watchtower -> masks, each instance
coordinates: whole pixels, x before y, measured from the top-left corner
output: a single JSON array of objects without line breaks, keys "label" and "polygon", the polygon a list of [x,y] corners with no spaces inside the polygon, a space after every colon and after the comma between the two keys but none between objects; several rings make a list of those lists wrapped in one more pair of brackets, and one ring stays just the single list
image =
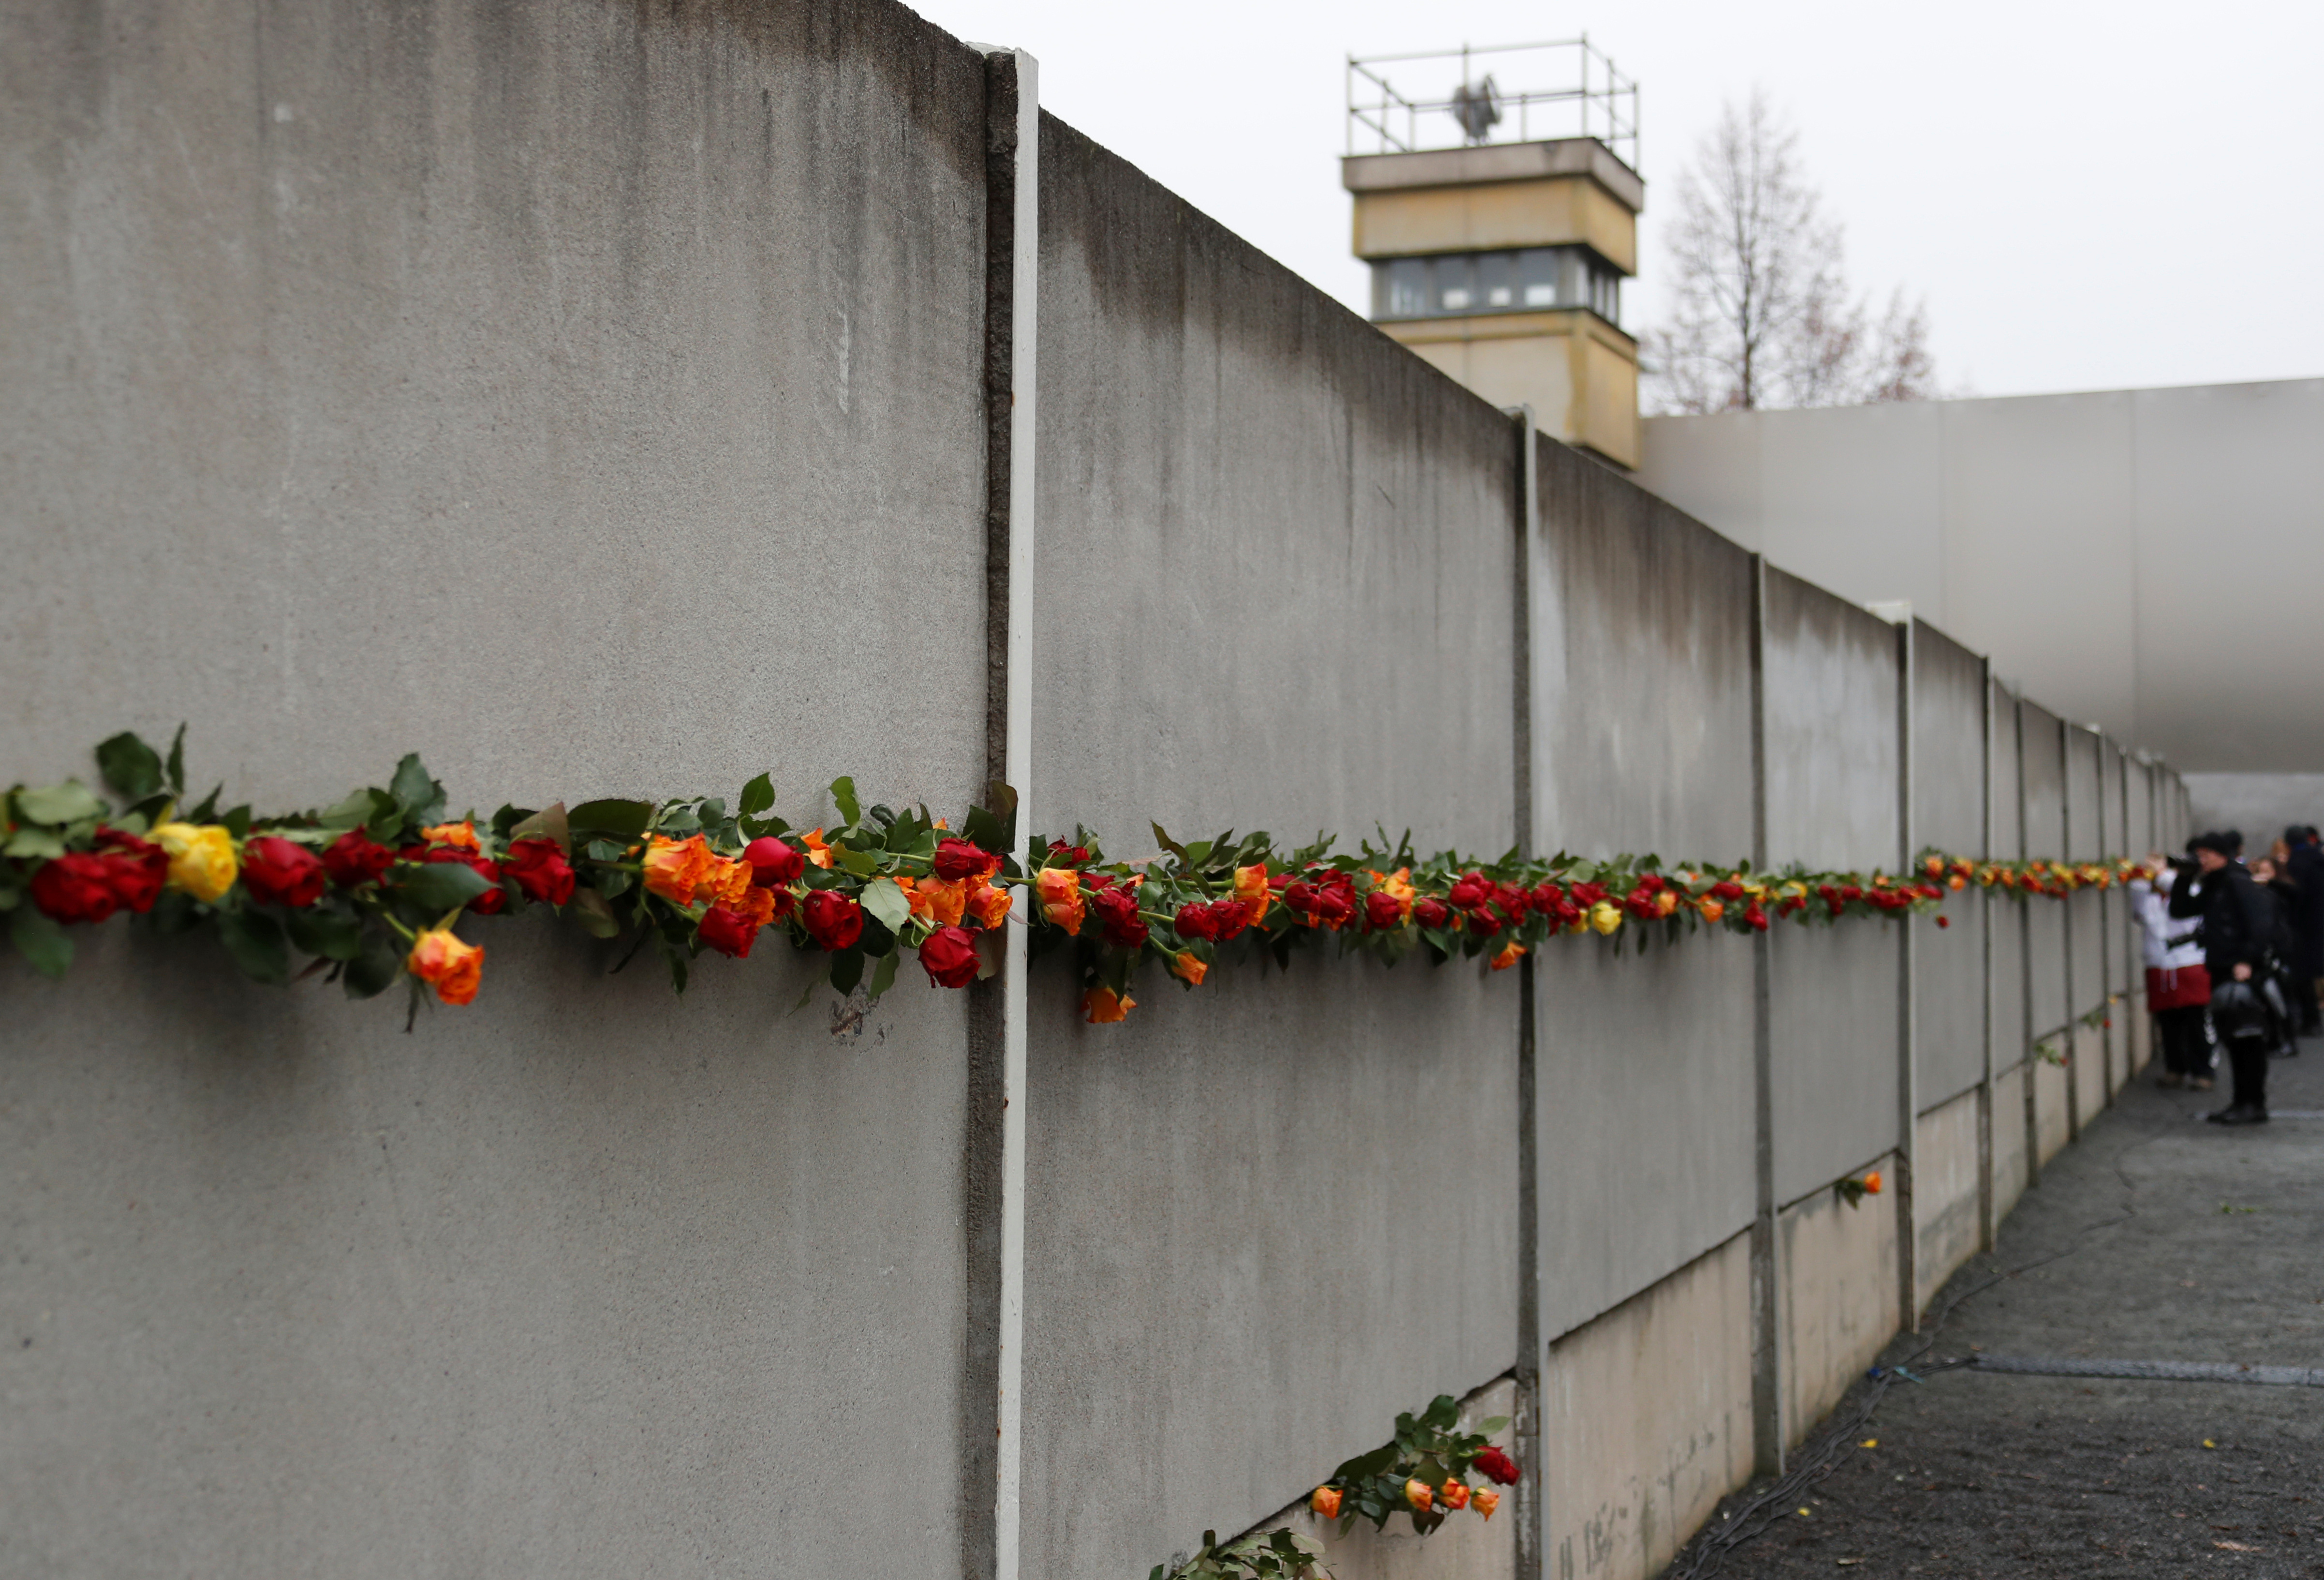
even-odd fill
[{"label": "watchtower", "polygon": [[[1637,217],[1644,208],[1644,182],[1637,171],[1637,88],[1583,38],[1550,43],[1348,60],[1348,144],[1342,182],[1354,198],[1353,252],[1372,267],[1371,318],[1382,329],[1486,399],[1501,405],[1532,404],[1542,430],[1629,469],[1638,465],[1637,340],[1622,327],[1620,282],[1637,274]],[[1549,84],[1505,90],[1496,76]]]}]

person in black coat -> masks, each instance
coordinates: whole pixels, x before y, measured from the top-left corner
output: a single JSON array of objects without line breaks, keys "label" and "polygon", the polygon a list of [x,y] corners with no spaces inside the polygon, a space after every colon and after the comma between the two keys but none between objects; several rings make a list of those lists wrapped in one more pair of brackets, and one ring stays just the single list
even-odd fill
[{"label": "person in black coat", "polygon": [[2311,1036],[2324,1030],[2324,1017],[2319,1017],[2319,991],[2324,985],[2324,845],[2319,844],[2315,827],[2296,826],[2286,830],[2285,838],[2289,849],[2285,875],[2298,891],[2292,910],[2293,947],[2289,966],[2298,990],[2296,1006],[2301,1019],[2300,1034]]},{"label": "person in black coat", "polygon": [[2255,981],[2276,923],[2275,906],[2232,856],[2239,839],[2228,833],[2211,832],[2199,835],[2189,845],[2198,864],[2198,872],[2174,887],[2168,910],[2172,917],[2200,917],[2206,967],[2212,983],[2214,1022],[2227,1049],[2235,1080],[2230,1105],[2208,1116],[2214,1122],[2236,1126],[2266,1122],[2264,1086],[2269,1049],[2267,1021]]}]

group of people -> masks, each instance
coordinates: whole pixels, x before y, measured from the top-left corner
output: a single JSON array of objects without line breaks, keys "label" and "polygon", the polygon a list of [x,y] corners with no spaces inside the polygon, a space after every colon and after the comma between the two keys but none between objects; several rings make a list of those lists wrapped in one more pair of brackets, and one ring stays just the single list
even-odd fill
[{"label": "group of people", "polygon": [[2241,1126],[2266,1122],[2265,1084],[2269,1059],[2298,1054],[2298,1037],[2319,1032],[2319,991],[2324,980],[2324,846],[2314,826],[2288,827],[2270,852],[2246,863],[2238,830],[2207,831],[2190,841],[2185,858],[2153,855],[2147,864],[2156,876],[2133,882],[2134,906],[2144,934],[2149,1008],[2153,1013],[2165,1067],[2161,1085],[2209,1090],[2221,1050],[2225,1051],[2234,1082],[2229,1104],[2207,1116],[2213,1123]]}]

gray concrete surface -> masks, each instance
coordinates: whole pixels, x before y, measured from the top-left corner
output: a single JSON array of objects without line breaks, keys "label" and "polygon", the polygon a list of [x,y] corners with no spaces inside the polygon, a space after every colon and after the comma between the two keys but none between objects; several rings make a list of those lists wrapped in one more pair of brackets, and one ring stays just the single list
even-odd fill
[{"label": "gray concrete surface", "polygon": [[[1775,563],[1858,601],[1903,599],[2073,718],[2095,721],[2184,768],[2218,773],[2324,772],[2324,698],[2294,679],[2324,662],[2301,566],[2324,517],[2324,450],[2312,439],[2324,420],[2324,378],[2284,382],[1652,419],[1643,422],[1641,483]],[[2203,633],[2241,621],[2285,634],[2276,644],[2278,679],[2255,683],[2244,656]]]},{"label": "gray concrete surface", "polygon": [[[1853,1425],[1864,1386],[1833,1413],[1840,1451],[1829,1475],[1781,1500],[1774,1529],[1736,1548],[1716,1573],[1739,1579],[1831,1574],[1841,1563],[1870,1575],[2184,1576],[2194,1573],[2304,1577],[2324,1573],[2324,1416],[2317,1390],[2212,1382],[2050,1377],[1954,1371],[1890,1387],[1869,1422]],[[2051,1168],[2003,1230],[1997,1251],[1965,1266],[1937,1304],[1959,1301],[1941,1327],[1890,1347],[1891,1364],[1928,1344],[1932,1361],[1974,1354],[2315,1366],[2324,1358],[2324,1119],[2282,1116],[2267,1127],[2229,1132],[2196,1121],[2218,1095],[2157,1091],[2147,1073]],[[2301,1058],[2274,1064],[2271,1083],[2279,1110],[2324,1113],[2324,1043],[2310,1039]],[[1757,1489],[1731,1499],[1713,1530],[1730,1530]]]},{"label": "gray concrete surface", "polygon": [[[1980,658],[1918,620],[1914,632],[1912,845],[1972,856],[1983,854],[1985,839],[1985,676]],[[1925,1113],[1982,1081],[1986,1061],[1985,906],[1966,892],[1944,905],[1942,929],[1934,917],[1914,917],[1918,1110]]]},{"label": "gray concrete surface", "polygon": [[[1052,119],[1044,125],[1041,483],[1035,739],[1046,805],[1108,833],[1118,856],[1150,852],[1149,818],[1183,838],[1261,827],[1299,842],[1321,827],[1500,853],[1514,837],[1517,433],[1506,419],[1103,150]],[[1189,993],[1155,978],[1123,1026],[1083,1026],[1062,959],[1036,972],[1030,1046],[1027,1280],[1027,1574],[1107,1574],[1167,1556],[1204,1528],[1239,1529],[1283,1506],[1438,1392],[1465,1393],[1515,1364],[1517,977],[1410,960],[1397,966],[1303,955],[1287,981],[1242,966]]]},{"label": "gray concrete surface", "polygon": [[2186,776],[2194,829],[2234,827],[2244,832],[2252,848],[2263,846],[2292,823],[2324,827],[2324,773],[2196,773]]},{"label": "gray concrete surface", "polygon": [[[2066,761],[2058,718],[2039,704],[2027,699],[2019,707],[2024,785],[2025,853],[2028,857],[2063,852],[2069,836],[2066,827]],[[2024,912],[2030,942],[2031,966],[2028,985],[2033,1005],[2032,1033],[2037,1039],[2067,1024],[2072,1012],[2068,1004],[2066,971],[2069,967],[2068,910],[2063,903],[2043,899],[2025,901]]]}]

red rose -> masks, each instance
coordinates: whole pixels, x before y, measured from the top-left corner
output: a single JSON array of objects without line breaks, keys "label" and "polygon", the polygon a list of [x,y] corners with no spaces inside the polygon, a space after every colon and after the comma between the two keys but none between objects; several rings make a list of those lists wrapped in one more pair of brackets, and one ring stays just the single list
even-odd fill
[{"label": "red rose", "polygon": [[1529,903],[1534,910],[1545,916],[1555,914],[1564,900],[1564,893],[1555,882],[1545,882],[1535,887],[1529,897]]},{"label": "red rose", "polygon": [[1658,915],[1654,891],[1642,882],[1632,890],[1624,901],[1625,907],[1635,916],[1642,919],[1651,919]]},{"label": "red rose", "polygon": [[1452,911],[1445,902],[1433,897],[1421,897],[1415,901],[1412,913],[1413,919],[1421,928],[1442,929],[1452,919]]},{"label": "red rose", "polygon": [[1250,919],[1250,908],[1243,902],[1231,898],[1212,901],[1209,907],[1212,929],[1211,937],[1222,943],[1233,941],[1249,926]]},{"label": "red rose", "polygon": [[169,867],[169,855],[161,846],[123,831],[99,827],[95,842],[115,899],[122,907],[138,913],[148,913],[166,883]]},{"label": "red rose", "polygon": [[828,952],[839,952],[855,944],[862,932],[863,912],[857,901],[834,890],[818,890],[807,896],[802,918],[809,935],[819,947]]},{"label": "red rose", "polygon": [[562,906],[572,899],[576,876],[558,844],[550,837],[536,836],[514,840],[499,869],[531,901]]},{"label": "red rose", "polygon": [[1104,941],[1118,947],[1134,948],[1143,946],[1149,937],[1148,926],[1140,916],[1134,892],[1121,888],[1109,886],[1098,889],[1088,896],[1088,903],[1102,920]]},{"label": "red rose", "polygon": [[1320,924],[1335,929],[1342,926],[1355,915],[1356,901],[1351,884],[1343,881],[1328,886],[1317,892],[1312,911]]},{"label": "red rose", "polygon": [[1001,864],[1000,858],[990,854],[970,841],[958,838],[946,838],[940,841],[933,860],[934,875],[946,881],[961,881],[973,876],[989,875],[998,871]]},{"label": "red rose", "polygon": [[1570,925],[1582,920],[1584,914],[1582,908],[1572,900],[1564,900],[1558,902],[1556,908],[1556,919],[1561,925]]},{"label": "red rose", "polygon": [[1745,915],[1745,920],[1753,929],[1763,932],[1767,930],[1769,922],[1766,912],[1758,904],[1755,903],[1749,907]]},{"label": "red rose", "polygon": [[731,957],[740,958],[748,956],[759,929],[757,921],[721,903],[712,906],[698,923],[697,936],[705,946]]},{"label": "red rose", "polygon": [[762,888],[774,888],[798,881],[805,869],[805,854],[778,838],[769,836],[752,840],[744,848],[742,858],[752,867],[752,885]]},{"label": "red rose", "polygon": [[1712,885],[1711,892],[1713,897],[1722,901],[1730,901],[1742,898],[1745,892],[1741,886],[1730,880],[1723,880]]},{"label": "red rose", "polygon": [[396,852],[370,839],[361,827],[345,832],[324,851],[321,859],[333,882],[342,888],[353,889],[379,879],[396,858]]},{"label": "red rose", "polygon": [[1859,886],[1851,884],[1840,888],[1840,896],[1843,901],[1852,901],[1863,899],[1864,892]]},{"label": "red rose", "polygon": [[1204,902],[1194,901],[1183,905],[1177,912],[1175,920],[1175,929],[1181,938],[1191,942],[1216,938],[1216,922],[1211,907]]},{"label": "red rose", "polygon": [[88,853],[69,852],[45,862],[35,873],[29,886],[35,904],[43,914],[59,922],[101,922],[108,919],[120,904],[106,859]]},{"label": "red rose", "polygon": [[1580,882],[1572,886],[1571,898],[1577,906],[1585,910],[1604,901],[1607,897],[1607,890],[1603,885],[1594,882]]},{"label": "red rose", "polygon": [[1469,914],[1467,920],[1470,930],[1479,936],[1489,937],[1501,931],[1504,924],[1502,919],[1490,909],[1480,909]]},{"label": "red rose", "polygon": [[1484,904],[1493,894],[1493,885],[1479,872],[1471,872],[1454,883],[1448,896],[1449,904],[1458,909],[1466,910]]},{"label": "red rose", "polygon": [[1486,1447],[1473,1461],[1474,1468],[1499,1484],[1508,1485],[1515,1483],[1520,1477],[1520,1467],[1499,1446]]},{"label": "red rose", "polygon": [[258,836],[245,841],[240,876],[251,897],[261,902],[300,908],[310,907],[319,899],[329,878],[322,861],[308,848],[278,836]]},{"label": "red rose", "polygon": [[1368,930],[1374,931],[1390,930],[1399,926],[1403,919],[1403,909],[1397,898],[1385,891],[1376,890],[1367,895],[1365,904],[1365,920]]},{"label": "red rose", "polygon": [[964,987],[976,977],[979,961],[971,933],[955,924],[936,929],[919,947],[919,960],[934,985],[950,988]]},{"label": "red rose", "polygon": [[468,903],[466,910],[477,915],[487,916],[500,913],[505,908],[506,895],[501,885],[500,869],[491,859],[457,845],[436,845],[428,847],[414,858],[418,863],[461,864],[467,866],[487,881],[489,886]]}]

